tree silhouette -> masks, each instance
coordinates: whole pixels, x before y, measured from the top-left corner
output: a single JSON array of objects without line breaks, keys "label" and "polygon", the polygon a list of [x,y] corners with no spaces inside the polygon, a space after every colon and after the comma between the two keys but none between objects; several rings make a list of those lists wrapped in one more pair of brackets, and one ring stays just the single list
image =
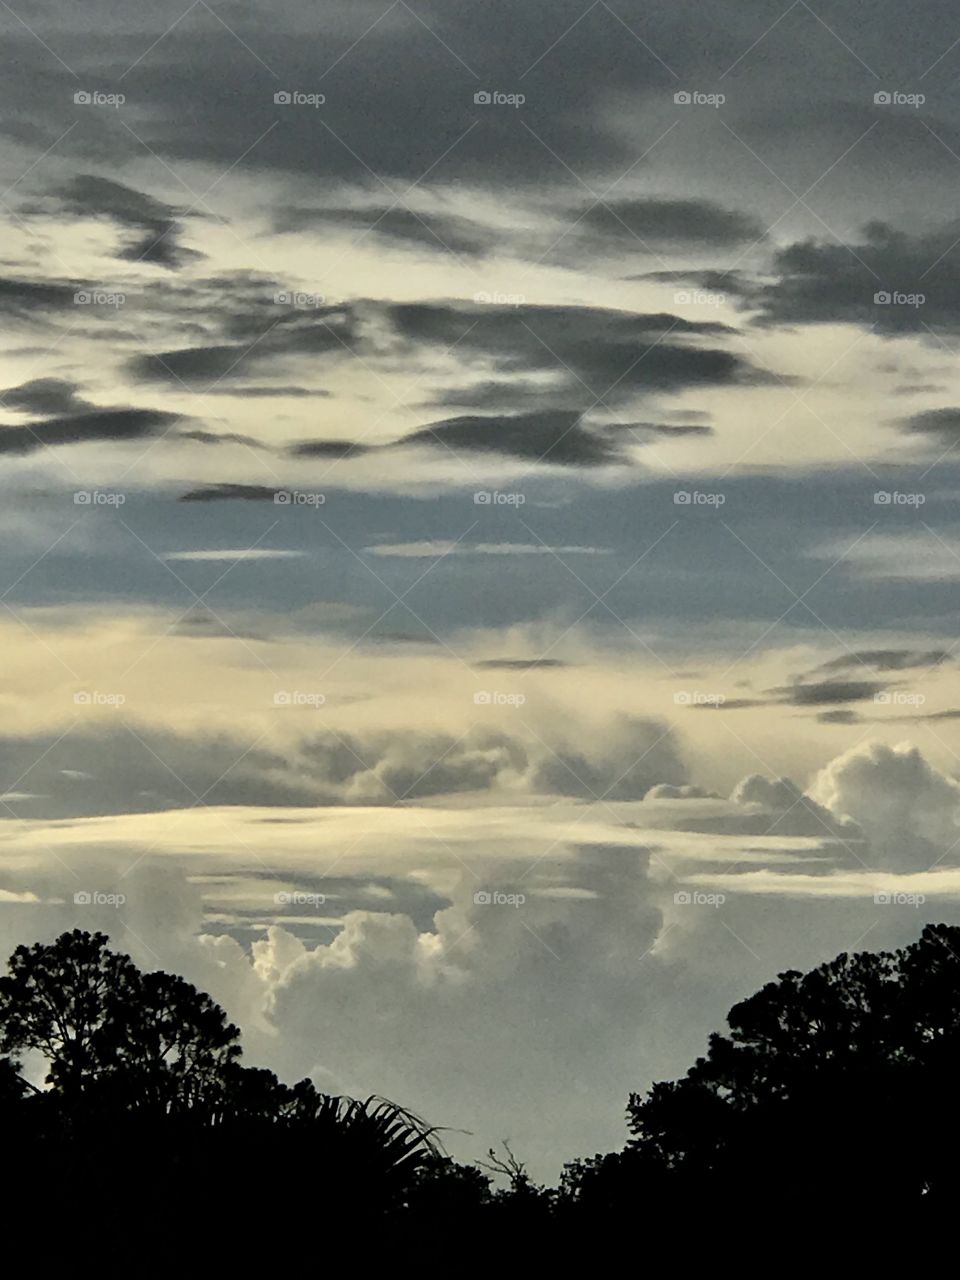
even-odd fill
[{"label": "tree silhouette", "polygon": [[[22,1214],[33,1212],[32,1189],[41,1185],[79,1227],[109,1206],[118,1223],[116,1245],[130,1250],[159,1209],[182,1229],[205,1230],[211,1216],[235,1214],[244,1204],[280,1219],[309,1221],[319,1197],[328,1212],[354,1223],[401,1210],[422,1164],[440,1154],[434,1131],[409,1112],[379,1097],[361,1101],[320,1094],[308,1079],[287,1086],[268,1070],[241,1066],[239,1033],[216,1003],[181,978],[164,973],[142,973],[128,957],[109,951],[107,937],[75,930],[50,943],[17,948],[0,983],[0,1050],[10,1056],[0,1059],[0,1121],[7,1148],[5,1202]],[[19,1072],[19,1057],[30,1051],[46,1059],[45,1089],[27,1084]]]},{"label": "tree silhouette", "polygon": [[199,1106],[208,1095],[215,1096],[226,1068],[240,1057],[239,1029],[229,1024],[223,1011],[209,998],[178,977],[160,972],[142,974],[128,957],[109,950],[106,934],[75,931],[61,935],[53,944],[17,947],[9,961],[9,974],[0,979],[0,1049],[15,1056],[26,1050],[38,1050],[50,1064],[45,1081],[62,1095],[75,1101],[82,1095],[125,1094],[128,1106],[172,1110]]},{"label": "tree silhouette", "polygon": [[686,1184],[749,1188],[756,1197],[831,1190],[878,1203],[945,1194],[956,1184],[952,1155],[957,1126],[951,1098],[960,1065],[960,928],[941,925],[926,927],[917,942],[898,952],[844,955],[808,973],[787,972],[730,1011],[730,1035],[712,1035],[707,1052],[680,1081],[656,1084],[645,1099],[632,1094],[628,1110],[635,1154]]},{"label": "tree silhouette", "polygon": [[[0,983],[0,1126],[6,1159],[0,1163],[0,1204],[19,1230],[54,1205],[62,1233],[81,1232],[109,1206],[114,1231],[108,1247],[125,1266],[148,1237],[153,1260],[167,1269],[182,1260],[182,1242],[215,1222],[249,1218],[307,1233],[286,1241],[303,1260],[314,1246],[318,1205],[330,1230],[390,1228],[393,1240],[419,1241],[423,1229],[447,1229],[455,1241],[495,1227],[498,1241],[533,1237],[553,1243],[632,1223],[640,1209],[660,1225],[678,1225],[695,1205],[700,1223],[710,1213],[728,1224],[749,1205],[754,1233],[792,1213],[833,1204],[871,1214],[943,1205],[960,1189],[953,1165],[959,1132],[953,1094],[960,1064],[960,928],[928,925],[917,942],[894,953],[844,955],[807,973],[788,971],[730,1010],[728,1033],[711,1036],[707,1051],[680,1080],[660,1082],[628,1102],[630,1138],[623,1150],[569,1163],[556,1190],[535,1183],[508,1143],[480,1168],[458,1164],[443,1153],[436,1130],[405,1109],[376,1096],[361,1100],[322,1095],[308,1079],[286,1085],[267,1069],[242,1066],[237,1030],[210,998],[169,973],[142,973],[128,957],[111,952],[105,935],[73,931],[51,943],[17,948]],[[266,1238],[236,1247],[238,1270],[275,1260],[275,1246]],[[40,1053],[48,1064],[43,1088],[26,1083],[19,1057]]]}]

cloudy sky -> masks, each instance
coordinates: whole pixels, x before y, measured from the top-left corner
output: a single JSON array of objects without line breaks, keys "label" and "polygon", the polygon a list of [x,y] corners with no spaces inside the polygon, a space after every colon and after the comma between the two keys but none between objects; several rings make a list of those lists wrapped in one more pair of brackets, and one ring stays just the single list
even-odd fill
[{"label": "cloudy sky", "polygon": [[595,0],[334,0],[327,4],[0,2],[0,316],[0,628],[5,659],[0,688],[0,946],[98,927],[145,965],[179,971],[212,992],[243,1027],[249,1059],[336,1092],[385,1094],[452,1128],[451,1149],[472,1158],[503,1137],[545,1177],[565,1159],[622,1144],[626,1094],[686,1069],[730,1005],[787,967],[808,967],[843,950],[902,944],[928,920],[960,921],[960,516],[960,220],[960,18],[945,0],[854,8],[837,0]]}]

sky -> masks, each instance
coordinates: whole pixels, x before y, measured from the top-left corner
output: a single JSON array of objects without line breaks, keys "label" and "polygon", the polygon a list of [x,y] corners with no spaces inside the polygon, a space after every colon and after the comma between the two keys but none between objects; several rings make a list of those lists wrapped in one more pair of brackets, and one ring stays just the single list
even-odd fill
[{"label": "sky", "polygon": [[247,1060],[337,1093],[385,1095],[447,1128],[450,1151],[472,1160],[505,1138],[538,1176],[555,1178],[564,1160],[623,1145],[627,1095],[685,1071],[733,1004],[785,970],[911,941],[926,921],[960,922],[960,517],[960,219],[960,17],[945,1],[855,8],[835,0],[595,0],[361,0],[275,4],[0,1],[0,643],[0,952],[77,926],[104,931],[143,966],[179,972],[214,995],[243,1030]]}]

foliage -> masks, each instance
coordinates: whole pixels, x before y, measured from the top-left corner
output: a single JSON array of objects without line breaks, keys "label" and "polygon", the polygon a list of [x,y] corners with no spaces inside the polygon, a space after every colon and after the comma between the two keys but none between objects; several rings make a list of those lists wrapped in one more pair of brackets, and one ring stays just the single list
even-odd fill
[{"label": "foliage", "polygon": [[[556,1189],[536,1184],[507,1142],[479,1167],[459,1164],[445,1155],[435,1127],[380,1096],[361,1100],[320,1094],[309,1079],[288,1086],[267,1070],[242,1066],[239,1035],[221,1008],[178,976],[142,972],[101,934],[66,933],[52,943],[17,948],[0,985],[0,1125],[6,1148],[2,1203],[21,1226],[37,1208],[35,1192],[83,1224],[109,1204],[125,1261],[147,1231],[158,1260],[166,1245],[153,1229],[162,1210],[184,1232],[239,1212],[286,1225],[303,1251],[320,1205],[329,1230],[388,1221],[394,1234],[442,1227],[464,1238],[493,1225],[505,1234],[557,1241],[602,1227],[631,1226],[639,1207],[660,1222],[677,1221],[688,1205],[703,1214],[765,1210],[773,1223],[785,1203],[814,1208],[826,1197],[849,1210],[937,1206],[958,1190],[951,1154],[958,1136],[953,1095],[960,1059],[960,928],[928,926],[917,942],[895,953],[844,955],[806,974],[788,971],[730,1010],[727,1034],[712,1035],[706,1052],[680,1080],[659,1082],[628,1100],[629,1140],[623,1150],[570,1162]],[[19,1064],[27,1053],[46,1059],[44,1088],[27,1082]],[[266,1240],[245,1249],[241,1263],[274,1256]]]}]

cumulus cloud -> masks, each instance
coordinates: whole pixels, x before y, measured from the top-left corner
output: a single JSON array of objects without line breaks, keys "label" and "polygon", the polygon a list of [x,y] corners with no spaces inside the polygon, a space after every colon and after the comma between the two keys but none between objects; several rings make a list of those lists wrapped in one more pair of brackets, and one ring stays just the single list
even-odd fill
[{"label": "cumulus cloud", "polygon": [[718,798],[716,794],[707,790],[696,784],[690,784],[674,785],[665,783],[654,786],[646,793],[645,800],[680,800],[695,799]]},{"label": "cumulus cloud", "polygon": [[535,762],[530,774],[530,784],[533,790],[616,800],[641,798],[657,783],[679,784],[686,781],[686,769],[678,755],[668,727],[624,713],[612,721],[599,742],[591,736],[586,725],[565,727]]},{"label": "cumulus cloud", "polygon": [[[75,726],[69,736],[0,738],[0,763],[11,777],[30,781],[28,813],[32,818],[101,813],[142,812],[191,806],[200,795],[211,805],[391,805],[401,801],[485,791],[549,793],[566,796],[636,799],[657,782],[684,782],[685,769],[668,727],[643,718],[623,716],[599,744],[592,738],[588,722],[542,722],[472,726],[465,732],[394,729],[346,730],[342,726],[316,727],[300,720],[288,736],[245,740],[236,733],[177,733],[142,724],[115,728],[104,722],[89,731]],[[76,762],[92,758],[99,760],[95,784],[76,780]],[[293,694],[280,694],[289,703]]]},{"label": "cumulus cloud", "polygon": [[820,771],[811,788],[811,794],[835,814],[849,816],[866,834],[875,866],[901,870],[926,869],[955,848],[960,836],[960,784],[933,768],[916,747],[907,742],[893,747],[880,743],[867,743],[840,756]]},{"label": "cumulus cloud", "polygon": [[[103,929],[144,966],[171,968],[211,991],[243,1028],[248,1057],[292,1079],[309,1073],[322,1088],[359,1094],[380,1091],[466,1134],[450,1135],[454,1151],[475,1158],[500,1137],[509,1137],[538,1173],[554,1176],[560,1159],[622,1142],[622,1106],[628,1091],[683,1070],[729,1005],[783,967],[805,967],[846,948],[899,944],[929,919],[957,918],[960,876],[952,865],[922,882],[929,899],[921,911],[875,906],[875,889],[919,885],[920,852],[944,854],[955,839],[960,788],[911,748],[870,745],[847,752],[824,767],[807,794],[787,778],[747,777],[726,802],[689,783],[655,784],[642,805],[611,792],[604,803],[498,811],[406,808],[389,815],[395,831],[389,876],[369,873],[390,825],[368,831],[370,848],[350,850],[371,823],[361,813],[352,840],[320,810],[198,811],[154,821],[146,850],[104,819],[86,834],[76,822],[43,833],[21,825],[0,879],[5,909],[0,941],[5,949],[74,925]],[[608,786],[642,744],[651,760],[654,729],[626,722],[617,729],[605,779],[594,759],[591,783]],[[385,752],[380,762],[383,785],[407,785],[419,763]],[[468,775],[509,745],[491,737],[463,762]],[[727,815],[724,835],[684,818],[693,809]],[[223,823],[240,822],[244,842],[224,841]],[[859,860],[850,856],[852,832],[868,836]],[[563,1118],[546,1135],[540,1120],[546,1107]],[[74,903],[76,890],[94,891],[92,904]],[[626,793],[638,796],[644,786],[634,774]],[[92,852],[111,833],[111,852]]]}]

